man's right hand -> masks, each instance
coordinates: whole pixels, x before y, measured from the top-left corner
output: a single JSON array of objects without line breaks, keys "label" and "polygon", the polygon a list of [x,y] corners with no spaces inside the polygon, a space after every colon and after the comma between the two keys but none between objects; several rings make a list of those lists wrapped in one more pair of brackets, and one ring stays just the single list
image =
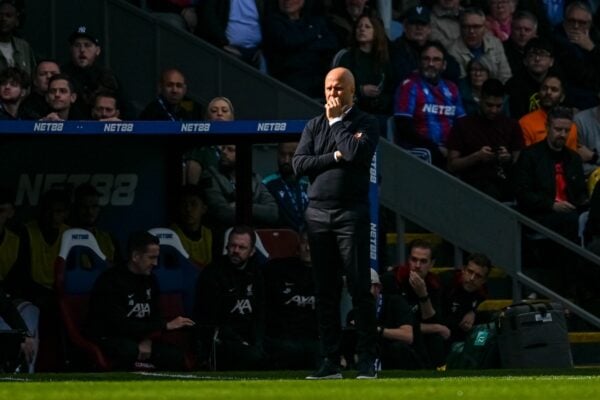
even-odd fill
[{"label": "man's right hand", "polygon": [[41,121],[63,121],[56,112],[52,112],[39,120]]},{"label": "man's right hand", "polygon": [[327,119],[329,120],[340,117],[343,115],[343,107],[339,98],[335,97],[333,97],[329,99],[325,105]]},{"label": "man's right hand", "polygon": [[183,327],[192,326],[196,325],[194,321],[188,318],[180,316],[178,316],[172,320],[168,322],[167,322],[166,326],[167,330],[174,330],[182,328]]},{"label": "man's right hand", "polygon": [[555,201],[552,207],[552,210],[556,212],[563,213],[571,212],[576,210],[576,208],[574,205],[567,201]]},{"label": "man's right hand", "polygon": [[140,341],[138,345],[138,360],[143,361],[147,360],[151,357],[152,351],[152,341],[149,339],[145,339],[141,341]]},{"label": "man's right hand", "polygon": [[478,152],[478,157],[480,161],[487,162],[494,160],[496,158],[496,154],[492,149],[490,146],[483,146]]}]

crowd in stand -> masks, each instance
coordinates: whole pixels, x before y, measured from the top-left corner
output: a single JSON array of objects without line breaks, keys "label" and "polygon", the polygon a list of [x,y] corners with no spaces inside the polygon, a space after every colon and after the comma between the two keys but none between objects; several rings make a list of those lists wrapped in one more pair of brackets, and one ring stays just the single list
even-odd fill
[{"label": "crowd in stand", "polygon": [[[600,190],[588,191],[585,181],[600,164],[600,47],[593,21],[598,19],[597,2],[494,0],[462,3],[457,0],[438,0],[421,4],[394,2],[394,12],[404,33],[390,39],[372,1],[356,0],[312,2],[308,0],[248,1],[206,0],[181,7],[182,2],[147,2],[147,6],[209,42],[312,98],[322,100],[324,76],[333,65],[350,69],[356,81],[356,106],[378,117],[383,136],[393,124],[393,141],[501,202],[515,203],[519,210],[574,241],[578,241],[579,214],[591,206],[587,237],[593,249],[599,246]],[[184,184],[178,194],[176,218],[171,226],[201,273],[195,314],[164,321],[157,307],[158,288],[151,272],[159,256],[157,239],[148,234],[133,234],[125,255],[110,234],[98,228],[99,194],[91,184],[80,185],[72,193],[54,188],[43,195],[35,219],[22,225],[8,222],[14,213],[14,196],[0,192],[0,315],[13,328],[27,331],[22,347],[33,370],[38,342],[38,312],[40,329],[60,329],[46,320],[58,320],[53,268],[63,231],[73,226],[91,231],[114,268],[101,277],[93,292],[87,333],[115,362],[116,368],[131,369],[136,363],[177,370],[186,366],[181,349],[153,344],[158,331],[194,329],[198,366],[222,369],[313,368],[318,357],[314,288],[311,277],[303,213],[308,204],[306,177],[296,177],[290,163],[297,144],[284,142],[278,146],[278,170],[264,179],[254,172],[252,178],[253,227],[286,227],[300,234],[299,257],[264,261],[257,253],[254,229],[235,225],[235,145],[197,147],[184,153]],[[0,0],[0,120],[210,120],[233,121],[235,107],[227,97],[217,96],[206,106],[187,96],[187,77],[176,67],[164,69],[158,78],[158,95],[136,116],[125,97],[118,77],[99,63],[102,47],[97,35],[81,25],[69,36],[70,60],[62,65],[54,60],[36,59],[33,49],[17,34],[21,9],[18,1]],[[374,272],[372,292],[377,301],[379,343],[384,368],[442,368],[452,341],[462,341],[476,322],[476,308],[485,297],[485,283],[492,264],[483,254],[472,255],[463,269],[443,284],[430,270],[434,263],[434,248],[427,242],[412,243],[406,265],[396,266],[380,278]],[[347,321],[345,366],[354,365],[352,314]],[[17,298],[22,317],[12,308]],[[130,302],[122,300],[130,291],[135,293]],[[47,342],[59,337],[45,332]]]}]

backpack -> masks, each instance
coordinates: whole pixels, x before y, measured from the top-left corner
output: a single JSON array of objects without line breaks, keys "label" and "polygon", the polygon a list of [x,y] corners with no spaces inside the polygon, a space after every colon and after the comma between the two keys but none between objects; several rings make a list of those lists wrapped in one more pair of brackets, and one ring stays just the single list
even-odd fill
[{"label": "backpack", "polygon": [[464,342],[457,342],[453,344],[449,355],[447,359],[447,369],[491,369],[500,367],[500,361],[496,325],[493,321],[489,323],[475,325]]}]

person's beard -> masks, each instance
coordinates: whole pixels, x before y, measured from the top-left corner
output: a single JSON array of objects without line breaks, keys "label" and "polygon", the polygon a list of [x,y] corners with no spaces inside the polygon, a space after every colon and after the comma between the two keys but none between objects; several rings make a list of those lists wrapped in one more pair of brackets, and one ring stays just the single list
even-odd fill
[{"label": "person's beard", "polygon": [[294,171],[292,165],[288,163],[284,163],[279,165],[279,171],[281,176],[284,180],[288,180],[296,178],[295,177]]},{"label": "person's beard", "polygon": [[230,175],[234,172],[235,168],[235,164],[231,163],[227,163],[221,162],[219,165],[219,169],[222,174],[226,175]]}]

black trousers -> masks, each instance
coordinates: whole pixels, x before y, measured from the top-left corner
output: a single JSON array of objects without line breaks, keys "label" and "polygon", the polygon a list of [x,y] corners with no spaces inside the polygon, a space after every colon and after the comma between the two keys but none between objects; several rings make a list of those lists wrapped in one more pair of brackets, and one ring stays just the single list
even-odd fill
[{"label": "black trousers", "polygon": [[[98,344],[112,362],[114,369],[119,370],[130,370],[134,369],[134,364],[137,360],[138,356],[138,342],[132,339],[123,337],[107,337],[99,340]],[[185,366],[183,352],[175,346],[157,341],[153,341],[151,357],[147,361],[161,370],[178,371],[183,370]]]},{"label": "black trousers", "polygon": [[346,277],[348,288],[356,315],[357,345],[356,351],[360,362],[372,362],[377,356],[376,351],[377,345],[375,300],[370,291],[369,238],[370,221],[367,204],[343,209],[320,209],[309,206],[305,213],[312,260],[315,285],[317,312],[322,355],[335,362],[340,359],[341,333],[340,303],[342,284],[342,276]]}]

